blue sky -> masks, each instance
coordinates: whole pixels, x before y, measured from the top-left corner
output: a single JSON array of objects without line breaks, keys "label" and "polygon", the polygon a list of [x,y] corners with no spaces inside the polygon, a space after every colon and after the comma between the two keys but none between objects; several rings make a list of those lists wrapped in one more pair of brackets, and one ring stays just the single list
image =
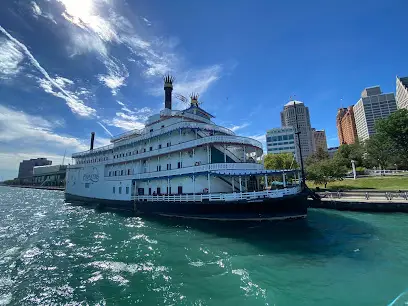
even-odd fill
[{"label": "blue sky", "polygon": [[216,123],[232,128],[239,134],[263,140],[266,129],[280,126],[279,112],[292,95],[310,107],[312,127],[326,130],[330,147],[338,144],[335,122],[337,107],[355,104],[364,87],[380,85],[384,92],[395,92],[395,75],[408,76],[407,1],[348,1],[179,1],[71,0],[7,0],[0,3],[0,179],[16,177],[19,160],[34,157],[47,156],[59,164],[65,151],[68,157],[74,152],[87,149],[90,131],[96,131],[97,146],[108,144],[110,135],[136,128],[142,128],[145,118],[163,107],[162,75],[169,72],[176,77],[175,92],[187,95],[194,91],[199,93],[205,109],[216,116]]}]

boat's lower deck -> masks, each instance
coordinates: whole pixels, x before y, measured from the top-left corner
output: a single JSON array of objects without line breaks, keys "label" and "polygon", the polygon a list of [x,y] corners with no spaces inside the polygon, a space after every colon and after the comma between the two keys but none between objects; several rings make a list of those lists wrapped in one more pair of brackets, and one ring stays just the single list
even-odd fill
[{"label": "boat's lower deck", "polygon": [[102,208],[109,208],[125,210],[131,210],[141,214],[149,214],[192,219],[218,220],[222,221],[233,220],[246,221],[265,220],[280,220],[306,217],[308,205],[306,193],[301,192],[293,195],[289,195],[277,198],[265,198],[254,200],[214,201],[190,202],[154,201],[124,201],[100,199],[77,196],[66,193],[65,196],[67,202],[93,205]]}]

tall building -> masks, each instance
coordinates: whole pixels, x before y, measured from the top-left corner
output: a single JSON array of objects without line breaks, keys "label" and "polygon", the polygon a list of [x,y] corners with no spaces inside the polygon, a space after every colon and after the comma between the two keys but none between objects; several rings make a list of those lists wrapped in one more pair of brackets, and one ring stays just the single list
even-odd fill
[{"label": "tall building", "polygon": [[266,135],[267,153],[277,154],[278,153],[290,153],[294,154],[297,160],[298,152],[297,154],[298,149],[295,143],[295,131],[293,127],[285,127],[281,128],[275,128],[268,130]]},{"label": "tall building", "polygon": [[352,144],[356,142],[358,138],[357,137],[357,132],[354,113],[353,106],[346,108],[340,108],[337,113],[336,119],[336,123],[339,141],[340,144]]},{"label": "tall building", "polygon": [[360,98],[353,108],[358,137],[359,141],[363,141],[367,139],[372,135],[375,134],[375,125],[376,121],[386,118],[392,113],[397,110],[397,106],[394,93],[389,93],[385,94],[381,92],[380,86],[374,86],[376,87],[365,88],[362,93]]},{"label": "tall building", "polygon": [[326,135],[325,130],[317,130],[314,128],[312,128],[313,139],[314,143],[314,150],[316,151],[319,149],[317,148],[321,148],[325,151],[329,150],[328,149]]},{"label": "tall building", "polygon": [[396,82],[396,97],[397,107],[400,109],[404,109],[402,108],[408,109],[408,77],[399,78],[397,75]]},{"label": "tall building", "polygon": [[24,160],[20,163],[18,175],[18,178],[23,178],[32,177],[33,175],[33,168],[37,166],[41,166],[50,165],[52,164],[52,161],[50,161],[45,158],[38,158],[36,159]]},{"label": "tall building", "polygon": [[[282,127],[293,127],[296,131],[296,121],[295,108],[294,104],[296,104],[296,112],[298,121],[300,136],[299,134],[302,150],[302,156],[303,162],[309,155],[313,154],[313,137],[310,120],[309,109],[305,106],[303,102],[297,101],[290,101],[285,105],[283,110],[281,113],[281,119]],[[294,143],[298,144],[297,143],[296,138]]]}]

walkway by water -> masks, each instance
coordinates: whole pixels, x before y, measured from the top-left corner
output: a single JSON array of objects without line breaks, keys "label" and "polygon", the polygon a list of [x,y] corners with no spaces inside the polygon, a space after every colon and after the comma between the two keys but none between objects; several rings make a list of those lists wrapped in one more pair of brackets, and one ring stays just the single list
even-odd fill
[{"label": "walkway by water", "polygon": [[[117,305],[256,305],[387,305],[408,287],[408,240],[406,236],[408,221],[407,214],[369,214],[320,210],[311,210],[307,221],[303,221],[231,226],[220,224],[162,219],[147,219],[114,212],[101,212],[64,203],[63,192],[0,187],[0,305],[19,305],[80,303]],[[404,295],[399,302],[408,300]]]}]

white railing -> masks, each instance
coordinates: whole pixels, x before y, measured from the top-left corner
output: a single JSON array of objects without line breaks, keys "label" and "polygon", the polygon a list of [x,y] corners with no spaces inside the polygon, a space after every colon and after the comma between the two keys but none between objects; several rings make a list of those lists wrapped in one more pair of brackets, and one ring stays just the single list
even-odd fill
[{"label": "white railing", "polygon": [[188,149],[207,144],[219,143],[248,145],[262,149],[262,144],[258,141],[250,138],[238,136],[210,136],[208,137],[202,138],[185,142],[179,144],[175,144],[171,146],[144,152],[145,153],[139,153],[135,155],[126,156],[119,158],[114,159],[114,161],[109,161],[109,163],[118,163],[137,160],[144,159],[170,153]]},{"label": "white railing", "polygon": [[[169,132],[180,129],[186,129],[188,128],[195,129],[195,128],[204,130],[220,132],[228,135],[235,136],[235,133],[228,129],[214,124],[210,124],[189,122],[179,122],[160,129],[150,132],[146,129],[141,135],[139,130],[135,131],[135,130],[124,133],[111,139],[111,141],[115,141],[115,144],[112,144],[91,150],[89,150],[72,154],[73,158],[82,156],[90,154],[94,155],[95,154],[105,151],[118,148],[121,146],[127,146],[136,142],[150,138],[156,137]],[[129,139],[125,137],[138,136],[137,138],[133,137]],[[123,138],[124,139],[119,141],[119,138]],[[112,140],[117,138],[117,140]]]},{"label": "white railing", "polygon": [[121,176],[105,176],[106,179],[111,180],[136,179],[140,180],[161,177],[165,177],[179,175],[198,173],[206,172],[216,170],[262,170],[264,169],[262,164],[248,163],[218,163],[216,164],[208,164],[175,169],[173,170],[157,171],[145,173],[133,174]]},{"label": "white railing", "polygon": [[141,201],[158,202],[162,201],[167,202],[193,202],[214,201],[225,201],[223,202],[242,200],[251,200],[267,198],[278,198],[299,193],[301,188],[297,185],[296,187],[274,190],[259,191],[249,192],[227,193],[207,194],[193,194],[171,195],[146,195],[133,196],[131,200],[137,201]]},{"label": "white railing", "polygon": [[211,120],[200,116],[189,113],[184,110],[180,111],[181,110],[173,110],[165,109],[161,111],[160,112],[160,116],[168,116],[175,117],[173,116],[183,117],[199,121],[208,122],[206,123],[211,123]]}]

